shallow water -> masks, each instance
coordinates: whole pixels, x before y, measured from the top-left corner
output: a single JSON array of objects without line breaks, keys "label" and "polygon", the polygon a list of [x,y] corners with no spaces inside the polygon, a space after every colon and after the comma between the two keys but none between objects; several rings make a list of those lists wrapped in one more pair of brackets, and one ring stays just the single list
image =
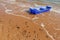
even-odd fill
[{"label": "shallow water", "polygon": [[60,0],[27,0],[30,1],[37,1],[44,2],[48,2],[58,4],[60,4]]},{"label": "shallow water", "polygon": [[41,1],[48,2],[55,3],[56,4],[60,4],[60,0],[43,0]]}]

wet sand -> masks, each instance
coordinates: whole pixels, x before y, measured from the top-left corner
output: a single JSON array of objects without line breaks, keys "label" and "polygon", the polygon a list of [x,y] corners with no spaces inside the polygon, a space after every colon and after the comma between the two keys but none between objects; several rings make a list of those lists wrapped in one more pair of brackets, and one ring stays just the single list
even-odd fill
[{"label": "wet sand", "polygon": [[[2,5],[0,6],[0,40],[60,40],[60,13],[57,13],[52,11],[51,12],[46,12],[46,13],[38,14],[38,15],[33,15],[33,14],[30,14],[26,11],[25,10],[28,10],[28,9],[30,6],[34,6],[34,3],[29,3],[28,2],[26,3],[26,2],[24,2],[26,4],[26,6],[22,7],[22,5],[18,5],[20,3],[16,2],[16,3],[12,4],[9,3],[9,4],[2,2],[1,3],[6,4],[5,6]],[[37,4],[43,5],[42,4],[38,3]],[[28,5],[30,4],[30,6],[27,6]],[[7,10],[7,9],[9,9]],[[24,4],[23,5],[24,5]],[[44,4],[45,5],[45,4]],[[26,6],[27,6],[27,7]]]}]

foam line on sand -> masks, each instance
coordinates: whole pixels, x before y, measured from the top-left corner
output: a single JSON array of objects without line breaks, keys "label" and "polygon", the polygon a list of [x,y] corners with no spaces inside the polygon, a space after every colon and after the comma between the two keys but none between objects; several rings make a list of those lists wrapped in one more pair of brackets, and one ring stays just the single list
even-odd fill
[{"label": "foam line on sand", "polygon": [[50,10],[57,13],[60,13],[60,10],[54,9]]}]

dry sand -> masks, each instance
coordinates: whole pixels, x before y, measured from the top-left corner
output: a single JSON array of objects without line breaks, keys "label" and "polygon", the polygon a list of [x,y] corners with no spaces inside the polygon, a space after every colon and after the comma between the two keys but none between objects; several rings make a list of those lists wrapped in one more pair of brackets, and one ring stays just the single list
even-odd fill
[{"label": "dry sand", "polygon": [[[40,14],[36,15],[30,14],[27,12],[25,11],[29,9],[28,8],[32,6],[33,7],[35,3],[36,5],[35,1],[34,3],[24,2],[20,2],[16,1],[18,2],[11,3],[13,4],[5,2],[0,2],[0,40],[60,40],[60,13],[54,12],[53,11]],[[43,5],[42,4],[38,2],[37,4]],[[24,3],[23,4],[23,5],[20,4]],[[45,4],[44,3],[44,5],[45,5]]]}]

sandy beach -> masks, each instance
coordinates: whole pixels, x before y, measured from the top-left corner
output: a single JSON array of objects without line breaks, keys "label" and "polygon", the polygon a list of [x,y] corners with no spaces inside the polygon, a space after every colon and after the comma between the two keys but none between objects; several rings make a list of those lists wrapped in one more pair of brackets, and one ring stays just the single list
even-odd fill
[{"label": "sandy beach", "polygon": [[[44,4],[39,2],[25,2],[25,1],[19,1],[19,0],[11,2],[11,1],[8,2],[8,1],[0,1],[0,40],[60,40],[60,13],[58,9],[60,9],[60,8],[57,7],[55,7],[53,5],[52,10],[48,12],[42,13],[41,14],[33,15],[33,14],[30,14],[27,11],[30,7],[35,7],[40,5],[42,5],[44,6],[49,4]],[[52,6],[52,5],[51,5]],[[58,9],[57,9],[58,8]],[[56,9],[57,9],[57,10]],[[58,11],[57,11],[58,10]]]}]

